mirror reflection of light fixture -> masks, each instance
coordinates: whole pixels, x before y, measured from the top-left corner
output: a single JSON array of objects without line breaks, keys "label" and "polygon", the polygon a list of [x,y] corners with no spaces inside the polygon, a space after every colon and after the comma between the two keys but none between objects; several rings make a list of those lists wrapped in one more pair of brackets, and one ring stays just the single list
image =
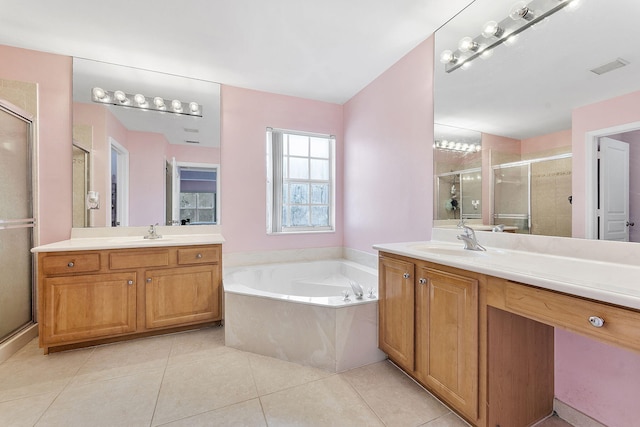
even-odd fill
[{"label": "mirror reflection of light fixture", "polygon": [[120,90],[112,91],[102,89],[98,87],[93,87],[91,94],[92,102],[147,110],[164,112],[198,117],[202,117],[202,106],[196,102],[183,102],[177,99],[172,100],[170,104],[171,108],[167,108],[167,105],[162,97],[147,97],[142,94],[138,93],[134,95],[126,93]]},{"label": "mirror reflection of light fixture", "polygon": [[441,139],[443,140],[436,140],[434,144],[434,148],[451,151],[462,152],[479,152],[481,149],[481,145],[473,143],[471,144],[458,142],[451,140]]},{"label": "mirror reflection of light fixture", "polygon": [[457,51],[448,50],[443,51],[439,59],[445,66],[445,70],[448,74],[464,65],[468,66],[469,62],[537,23],[545,19],[566,6],[579,0],[532,0],[528,2],[520,1],[512,7],[508,16],[499,22],[495,21],[489,21],[483,25],[480,35],[473,37],[465,37],[460,40]]}]

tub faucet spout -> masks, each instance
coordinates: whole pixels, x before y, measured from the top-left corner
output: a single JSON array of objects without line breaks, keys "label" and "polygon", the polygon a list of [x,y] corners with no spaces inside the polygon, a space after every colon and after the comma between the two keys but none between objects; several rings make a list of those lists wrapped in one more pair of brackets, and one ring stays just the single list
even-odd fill
[{"label": "tub faucet spout", "polygon": [[363,289],[359,284],[355,282],[350,280],[349,282],[354,294],[357,300],[358,299],[362,299],[364,293]]},{"label": "tub faucet spout", "polygon": [[464,235],[462,234],[457,236],[458,240],[462,240],[464,243],[464,249],[468,250],[479,251],[487,251],[477,240],[477,238],[473,229],[467,226],[463,226]]}]

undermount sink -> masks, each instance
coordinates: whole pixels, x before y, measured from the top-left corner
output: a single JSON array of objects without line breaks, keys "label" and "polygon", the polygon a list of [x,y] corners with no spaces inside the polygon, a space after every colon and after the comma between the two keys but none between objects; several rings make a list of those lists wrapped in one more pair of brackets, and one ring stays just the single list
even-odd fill
[{"label": "undermount sink", "polygon": [[436,255],[456,256],[465,257],[469,257],[486,256],[488,252],[482,251],[465,250],[462,245],[459,248],[455,247],[448,247],[438,246],[426,244],[419,244],[411,246],[411,249],[418,251],[425,252]]}]

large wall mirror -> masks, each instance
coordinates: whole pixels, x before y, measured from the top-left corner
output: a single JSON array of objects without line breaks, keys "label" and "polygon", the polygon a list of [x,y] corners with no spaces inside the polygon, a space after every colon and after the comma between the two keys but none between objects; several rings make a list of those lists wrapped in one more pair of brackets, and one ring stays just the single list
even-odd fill
[{"label": "large wall mirror", "polygon": [[216,83],[84,59],[73,59],[73,227],[143,226],[152,224],[175,225],[204,224],[218,224],[220,219],[219,192],[220,148],[220,85]]},{"label": "large wall mirror", "polygon": [[[605,210],[597,201],[583,201],[593,196],[589,191],[572,184],[572,175],[585,168],[583,151],[577,160],[576,146],[585,151],[585,132],[576,129],[575,122],[585,122],[585,111],[602,116],[619,116],[628,109],[629,102],[617,102],[621,97],[634,96],[640,101],[640,51],[634,43],[640,36],[640,27],[633,20],[640,8],[635,0],[619,0],[614,3],[595,0],[535,0],[519,2],[512,0],[476,0],[435,33],[435,177],[434,226],[453,227],[462,220],[487,226],[504,224],[507,230],[520,233],[561,236],[581,236],[572,227],[572,217],[583,214],[584,205]],[[625,240],[624,236],[607,236],[607,230],[626,231],[628,240],[640,242],[640,176],[634,179],[633,166],[628,174],[619,161],[623,155],[614,154],[610,168],[615,176],[598,179],[626,179],[626,183],[600,184],[613,192],[600,194],[601,199],[619,198],[610,209],[615,214],[628,204],[626,217],[602,216],[597,224],[599,238]],[[605,135],[625,145],[631,164],[640,162],[640,126],[631,123]],[[639,110],[636,118],[627,121],[640,123]],[[580,212],[571,202],[580,201]],[[508,34],[516,29],[520,32],[514,36]]]}]

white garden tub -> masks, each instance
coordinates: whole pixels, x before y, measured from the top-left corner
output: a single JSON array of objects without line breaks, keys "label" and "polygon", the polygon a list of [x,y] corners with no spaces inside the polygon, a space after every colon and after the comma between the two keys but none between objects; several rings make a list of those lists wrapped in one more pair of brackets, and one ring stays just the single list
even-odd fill
[{"label": "white garden tub", "polygon": [[[227,346],[335,372],[339,372],[382,360],[387,357],[377,347],[377,271],[359,264],[344,260],[325,260],[310,262],[260,265],[225,269],[224,280],[225,304],[225,341]],[[348,281],[357,282],[364,290],[364,297],[356,300]],[[347,289],[350,293],[349,301],[345,301],[343,294]],[[373,298],[369,297],[369,289],[373,290]]]}]

